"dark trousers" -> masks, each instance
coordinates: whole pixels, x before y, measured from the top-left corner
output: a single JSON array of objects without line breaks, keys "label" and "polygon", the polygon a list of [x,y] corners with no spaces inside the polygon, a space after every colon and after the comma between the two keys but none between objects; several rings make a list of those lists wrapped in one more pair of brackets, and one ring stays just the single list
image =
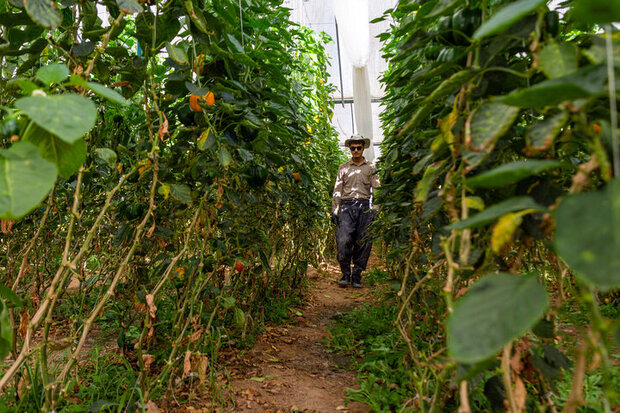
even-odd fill
[{"label": "dark trousers", "polygon": [[[344,276],[348,278],[352,276],[353,281],[361,281],[361,272],[365,270],[372,246],[368,238],[367,229],[374,217],[375,212],[369,208],[369,200],[343,200],[340,205],[339,224],[336,235],[337,239],[337,258]],[[351,272],[351,261],[353,264],[353,269]]]}]

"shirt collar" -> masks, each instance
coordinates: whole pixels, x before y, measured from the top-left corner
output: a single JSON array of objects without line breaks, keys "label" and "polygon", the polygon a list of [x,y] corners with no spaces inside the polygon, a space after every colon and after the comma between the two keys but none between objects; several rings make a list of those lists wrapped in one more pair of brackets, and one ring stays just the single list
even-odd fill
[{"label": "shirt collar", "polygon": [[363,156],[363,161],[360,165],[356,165],[353,161],[353,159],[350,159],[347,163],[347,165],[352,166],[360,166],[366,164],[368,161]]}]

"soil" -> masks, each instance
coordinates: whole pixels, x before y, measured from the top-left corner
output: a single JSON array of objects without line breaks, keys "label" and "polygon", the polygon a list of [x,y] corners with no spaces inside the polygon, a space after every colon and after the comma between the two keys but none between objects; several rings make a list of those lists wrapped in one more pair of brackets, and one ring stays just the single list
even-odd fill
[{"label": "soil", "polygon": [[257,340],[253,348],[226,361],[233,380],[232,384],[237,400],[236,412],[343,412],[358,413],[370,411],[366,405],[355,402],[346,403],[346,388],[356,388],[356,371],[348,368],[352,362],[349,357],[329,352],[324,342],[334,317],[340,313],[346,313],[363,303],[371,300],[369,289],[338,288],[336,280],[341,276],[337,267],[329,265],[319,271],[311,267],[308,273],[308,279],[311,284],[310,296],[305,307],[300,309],[291,324],[264,328],[264,332]]}]

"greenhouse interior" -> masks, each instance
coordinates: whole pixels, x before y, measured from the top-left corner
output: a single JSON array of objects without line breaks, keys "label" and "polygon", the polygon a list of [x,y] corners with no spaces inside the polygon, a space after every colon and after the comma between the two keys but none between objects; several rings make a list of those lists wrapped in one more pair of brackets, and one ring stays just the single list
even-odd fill
[{"label": "greenhouse interior", "polygon": [[161,413],[249,412],[620,413],[620,153],[618,120],[620,96],[620,1],[601,0],[0,0],[0,412],[96,412]]}]

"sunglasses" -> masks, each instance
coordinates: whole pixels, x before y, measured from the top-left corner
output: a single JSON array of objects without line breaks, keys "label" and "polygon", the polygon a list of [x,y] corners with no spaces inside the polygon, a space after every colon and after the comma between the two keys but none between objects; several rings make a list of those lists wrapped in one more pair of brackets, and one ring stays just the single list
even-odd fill
[{"label": "sunglasses", "polygon": [[363,148],[363,146],[351,146],[348,148],[352,151],[361,151]]}]

